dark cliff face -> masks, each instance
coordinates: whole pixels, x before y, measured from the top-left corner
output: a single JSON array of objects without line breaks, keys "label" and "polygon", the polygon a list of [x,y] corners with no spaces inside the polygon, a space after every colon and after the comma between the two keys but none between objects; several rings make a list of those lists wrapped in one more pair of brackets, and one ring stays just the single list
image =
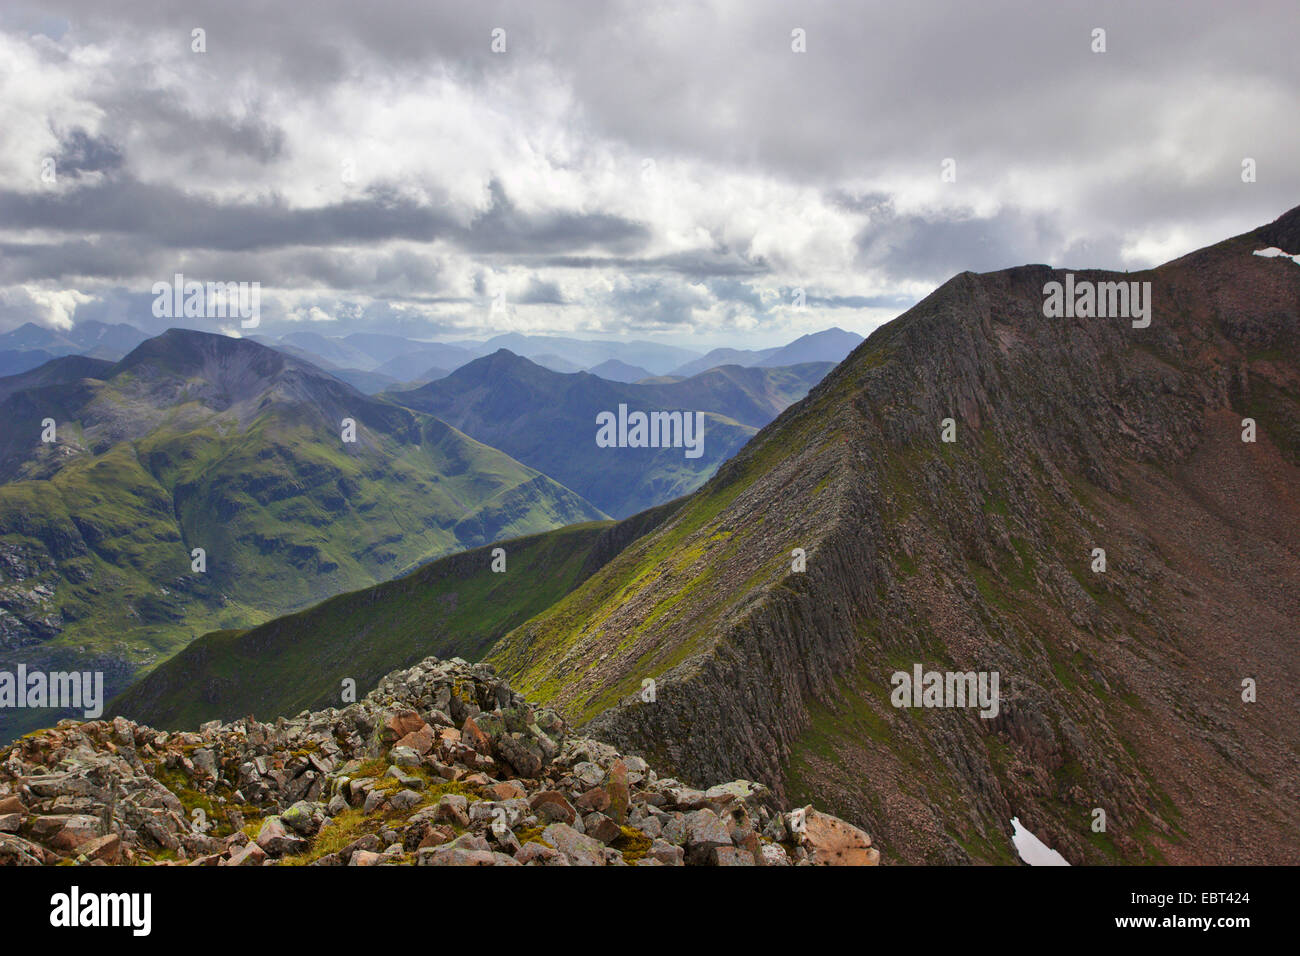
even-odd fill
[{"label": "dark cliff face", "polygon": [[[750,775],[793,802],[815,792],[831,809],[871,831],[888,858],[916,863],[1013,860],[1010,819],[1013,815],[1073,862],[1300,862],[1296,687],[1300,664],[1300,264],[1251,254],[1269,245],[1300,253],[1300,211],[1269,226],[1143,273],[1074,272],[1077,281],[1152,282],[1151,326],[1135,329],[1127,318],[1045,318],[1043,285],[1065,273],[1036,265],[987,275],[962,274],[863,344],[804,400],[771,424],[658,531],[637,542],[557,606],[506,637],[491,657],[519,686],[554,701],[598,736],[659,761],[689,779]],[[892,672],[928,669],[999,673],[999,715],[983,720],[974,709],[899,709],[890,704]],[[807,571],[791,572],[791,550],[807,550]],[[1241,441],[1246,417],[1256,421],[1257,442]],[[941,442],[942,421],[955,423],[956,442]],[[1242,701],[1246,678],[1258,684],[1257,701]],[[653,703],[639,697],[645,678],[656,681]],[[1093,571],[1097,548],[1105,550],[1106,572]]]}]

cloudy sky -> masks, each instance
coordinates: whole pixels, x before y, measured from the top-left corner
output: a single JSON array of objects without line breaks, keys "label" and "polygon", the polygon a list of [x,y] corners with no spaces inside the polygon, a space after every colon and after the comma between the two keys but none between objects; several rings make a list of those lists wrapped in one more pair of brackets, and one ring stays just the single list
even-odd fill
[{"label": "cloudy sky", "polygon": [[[153,327],[151,286],[179,272],[192,280],[261,282],[264,332],[381,330],[444,340],[516,331],[647,338],[689,346],[768,346],[832,324],[866,334],[955,273],[1041,261],[1060,266],[1142,268],[1271,220],[1300,201],[1300,4],[1277,2],[970,3],[544,2],[333,0],[317,3],[6,0],[0,13],[0,328],[99,319]],[[1254,159],[1258,181],[1242,183],[1242,159]],[[1093,29],[1105,29],[1105,53],[1094,52]]]}]

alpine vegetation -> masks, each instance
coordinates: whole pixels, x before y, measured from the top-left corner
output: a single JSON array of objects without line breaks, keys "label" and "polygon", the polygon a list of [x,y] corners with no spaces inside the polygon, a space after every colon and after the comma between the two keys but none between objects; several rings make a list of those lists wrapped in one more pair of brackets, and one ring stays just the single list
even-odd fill
[{"label": "alpine vegetation", "polygon": [[1043,316],[1050,318],[1130,318],[1133,328],[1147,328],[1151,321],[1151,281],[1137,282],[1110,281],[1097,283],[1087,280],[1076,281],[1074,274],[1066,272],[1064,284],[1054,281],[1046,283],[1043,288],[1044,299]]},{"label": "alpine vegetation", "polygon": [[602,411],[596,415],[597,432],[596,445],[602,448],[685,448],[685,458],[700,458],[704,453],[704,415],[702,411],[689,412],[675,411],[629,412],[626,404],[619,403],[618,412]]}]

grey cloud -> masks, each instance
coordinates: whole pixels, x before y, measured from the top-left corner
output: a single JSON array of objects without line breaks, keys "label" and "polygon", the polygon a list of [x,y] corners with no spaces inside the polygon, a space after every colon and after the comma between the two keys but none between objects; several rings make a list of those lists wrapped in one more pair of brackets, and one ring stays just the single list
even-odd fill
[{"label": "grey cloud", "polygon": [[107,172],[118,169],[123,163],[123,153],[111,142],[104,138],[91,136],[82,128],[73,129],[63,137],[60,151],[56,158],[56,168],[59,174],[89,172]]},{"label": "grey cloud", "polygon": [[50,243],[0,242],[0,283],[17,283],[36,280],[118,279],[138,275],[148,275],[158,270],[160,260],[151,250],[142,248],[135,242],[101,242],[84,239],[72,239]]},{"label": "grey cloud", "polygon": [[1046,216],[1026,214],[1017,210],[1004,210],[992,217],[980,218],[970,214],[957,218],[898,215],[885,206],[855,240],[859,250],[858,260],[863,269],[878,269],[891,278],[916,278],[940,281],[962,271],[986,272],[1044,259],[1044,251],[1059,248],[1062,239],[1054,223]]},{"label": "grey cloud", "polygon": [[157,148],[183,149],[197,160],[206,160],[205,165],[214,163],[214,152],[251,159],[259,163],[270,163],[282,156],[285,148],[285,135],[282,129],[255,111],[246,117],[217,114],[199,114],[183,105],[172,90],[132,89],[104,99],[113,110],[114,126],[131,126],[134,130],[143,132]]},{"label": "grey cloud", "polygon": [[902,310],[914,304],[917,300],[912,296],[900,295],[880,295],[866,296],[860,295],[838,296],[806,295],[805,304],[816,307],[858,309],[893,309]]},{"label": "grey cloud", "polygon": [[626,319],[629,328],[688,327],[693,323],[695,308],[707,308],[709,300],[698,288],[686,285],[678,281],[656,278],[632,282],[615,290],[608,296],[607,305],[616,315]]},{"label": "grey cloud", "polygon": [[643,224],[630,222],[617,216],[600,213],[579,214],[560,211],[531,215],[522,214],[508,198],[499,182],[488,185],[492,201],[488,209],[476,217],[467,229],[455,225],[449,230],[463,248],[476,252],[545,254],[597,247],[605,248],[612,252],[631,251],[641,246],[649,237],[649,231]]},{"label": "grey cloud", "polygon": [[[368,67],[391,71],[437,69],[478,83],[496,80],[523,66],[543,64],[567,80],[596,130],[631,144],[647,157],[684,153],[818,181],[906,168],[928,172],[941,156],[957,156],[992,176],[1006,161],[1055,160],[1140,149],[1159,117],[1177,115],[1186,105],[1187,81],[1212,75],[1223,89],[1242,91],[1263,82],[1285,93],[1300,89],[1300,63],[1291,50],[1300,12],[1290,1],[1232,7],[1212,0],[1151,0],[1140,5],[993,1],[977,6],[955,2],[855,5],[822,0],[791,6],[778,0],[652,6],[630,1],[596,5],[547,0],[520,2],[358,4],[345,0],[314,3],[310,12],[248,0],[205,0],[176,10],[144,0],[107,5],[97,0],[18,1],[30,19],[53,9],[89,39],[137,31],[187,42],[190,27],[203,23],[209,34],[208,64],[216,75],[247,75],[316,92]],[[1278,182],[1266,188],[1280,209],[1285,185],[1296,186],[1299,175],[1274,151]],[[1268,154],[1270,144],[1295,143],[1289,130],[1265,127],[1254,131],[1249,145]],[[1108,53],[1090,53],[1090,30],[1100,24],[1108,29]],[[488,38],[496,26],[508,31],[508,53],[492,55]],[[791,53],[790,31],[795,25],[807,31],[808,53]],[[1216,107],[1227,122],[1240,107],[1229,98]]]},{"label": "grey cloud", "polygon": [[534,264],[549,267],[612,271],[629,274],[670,273],[700,279],[719,276],[757,276],[769,273],[772,269],[762,257],[749,260],[733,253],[710,250],[694,250],[686,252],[636,258],[611,256],[546,256],[535,260]]},{"label": "grey cloud", "polygon": [[734,278],[710,278],[705,284],[714,297],[720,300],[745,305],[755,312],[764,312],[768,311],[762,300],[760,293],[748,283],[740,281]]},{"label": "grey cloud", "polygon": [[534,277],[529,283],[525,291],[514,300],[520,304],[545,304],[562,305],[566,304],[566,300],[557,284],[553,282],[539,280]]},{"label": "grey cloud", "polygon": [[494,183],[491,206],[466,226],[458,222],[445,207],[416,206],[391,190],[372,189],[363,197],[319,208],[293,208],[278,200],[227,204],[165,185],[148,184],[124,177],[57,193],[0,191],[0,220],[12,228],[51,229],[81,233],[105,231],[134,234],[161,246],[204,249],[255,250],[289,246],[316,246],[401,239],[423,242],[444,239],[465,250],[487,254],[556,253],[599,248],[628,251],[641,245],[648,235],[645,226],[603,213],[580,214],[561,211],[527,215],[517,210],[501,188]]}]

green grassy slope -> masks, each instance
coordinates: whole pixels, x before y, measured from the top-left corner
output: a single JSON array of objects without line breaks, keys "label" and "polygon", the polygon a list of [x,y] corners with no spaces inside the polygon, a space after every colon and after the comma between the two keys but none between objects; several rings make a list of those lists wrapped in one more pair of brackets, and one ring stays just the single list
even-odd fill
[{"label": "green grassy slope", "polygon": [[495,639],[563,597],[633,537],[646,533],[677,506],[671,504],[622,522],[589,522],[499,543],[506,553],[505,572],[491,570],[493,545],[438,559],[401,578],[332,598],[305,610],[244,630],[227,630],[205,635],[146,676],[113,702],[111,711],[167,729],[193,727],[206,720],[253,714],[263,720],[305,709],[339,705],[343,679],[353,678],[359,696],[369,691],[382,675],[430,655],[478,660]]},{"label": "green grassy slope", "polygon": [[[805,461],[814,460],[823,441],[834,439],[817,417],[793,412],[784,416],[783,442],[755,441],[725,465],[707,485],[685,500],[680,510],[655,533],[632,544],[574,592],[501,640],[487,659],[508,675],[521,692],[540,700],[560,699],[571,719],[584,722],[638,691],[644,678],[656,678],[716,643],[729,611],[783,579],[790,572],[789,554],[794,547],[812,548],[816,536],[809,521],[786,528],[751,511],[749,521],[728,521],[720,516],[759,479],[797,471]],[[586,665],[603,653],[621,661],[617,673],[597,677]],[[834,496],[827,492],[817,524],[835,517]],[[757,544],[766,558],[751,565],[748,556]]]}]

